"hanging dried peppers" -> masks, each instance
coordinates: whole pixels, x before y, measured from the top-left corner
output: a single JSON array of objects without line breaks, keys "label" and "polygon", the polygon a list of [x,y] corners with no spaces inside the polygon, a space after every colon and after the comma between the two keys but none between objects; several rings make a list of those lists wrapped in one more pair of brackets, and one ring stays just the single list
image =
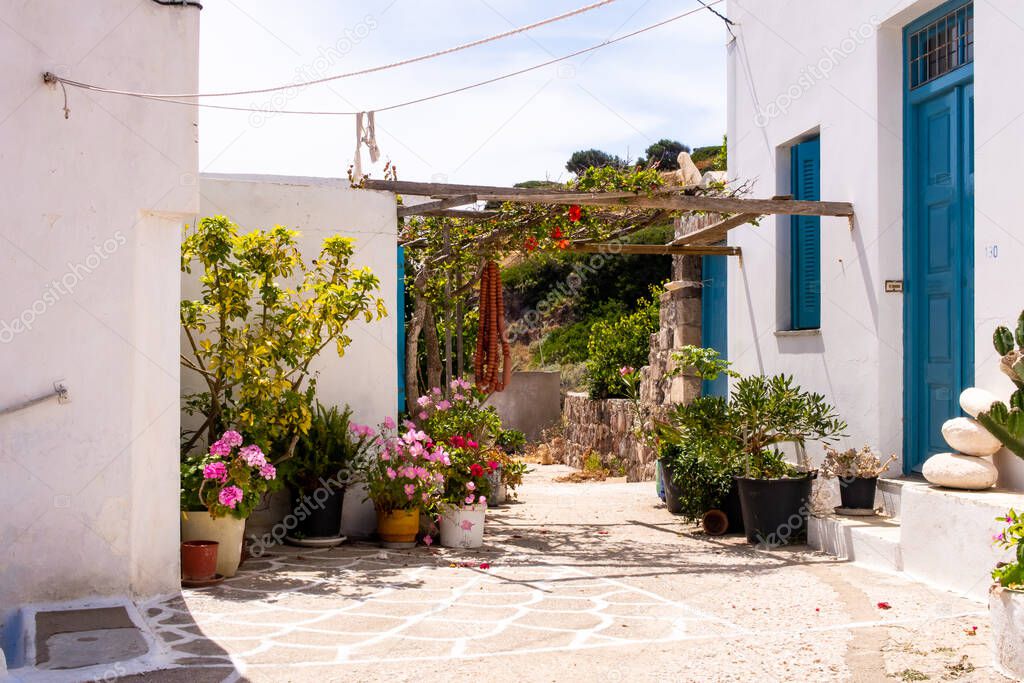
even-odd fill
[{"label": "hanging dried peppers", "polygon": [[489,261],[484,268],[480,284],[479,309],[479,326],[477,336],[477,345],[474,357],[474,375],[477,386],[486,391],[504,391],[511,379],[511,354],[506,332],[502,287],[498,265],[493,261]]}]

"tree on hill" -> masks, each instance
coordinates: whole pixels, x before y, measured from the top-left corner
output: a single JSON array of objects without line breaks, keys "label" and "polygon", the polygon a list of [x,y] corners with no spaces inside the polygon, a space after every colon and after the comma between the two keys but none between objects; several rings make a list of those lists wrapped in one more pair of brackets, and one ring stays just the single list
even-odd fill
[{"label": "tree on hill", "polygon": [[625,167],[625,162],[616,155],[612,155],[597,149],[574,151],[566,165],[566,169],[574,174],[579,175],[589,167],[593,167],[598,168],[608,166],[614,166],[620,168]]},{"label": "tree on hill", "polygon": [[677,159],[679,152],[690,152],[690,147],[675,140],[666,139],[662,139],[657,142],[649,146],[645,151],[646,156],[638,160],[637,165],[642,166],[647,166],[653,163],[657,163],[659,170],[666,171],[679,170],[679,165]]}]

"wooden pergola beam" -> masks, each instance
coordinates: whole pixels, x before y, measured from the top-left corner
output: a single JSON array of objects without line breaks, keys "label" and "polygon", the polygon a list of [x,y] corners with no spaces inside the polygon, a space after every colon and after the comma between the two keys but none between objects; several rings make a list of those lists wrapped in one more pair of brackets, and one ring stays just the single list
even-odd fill
[{"label": "wooden pergola beam", "polygon": [[[410,212],[405,216],[425,216],[455,218],[472,220],[475,219],[487,219],[499,215],[499,212],[483,210],[479,211],[455,209],[435,209],[419,212]],[[419,207],[408,207],[412,209]]]},{"label": "wooden pergola beam", "polygon": [[679,187],[667,187],[659,194],[648,196],[625,192],[605,192],[585,193],[553,192],[549,189],[514,188],[405,181],[367,180],[363,184],[368,189],[391,191],[397,194],[426,196],[447,198],[471,194],[482,200],[496,200],[532,204],[580,205],[659,209],[674,211],[702,211],[726,214],[774,214],[836,216],[854,216],[853,204],[846,202],[764,199],[679,194]]},{"label": "wooden pergola beam", "polygon": [[398,218],[414,215],[424,215],[429,212],[437,210],[442,210],[477,202],[477,197],[475,194],[462,195],[447,197],[438,201],[428,202],[410,206],[402,206],[398,207]]},{"label": "wooden pergola beam", "polygon": [[591,253],[621,255],[690,255],[695,256],[740,255],[741,251],[739,247],[723,246],[696,246],[602,243],[578,243],[570,245],[564,250],[581,253]]},{"label": "wooden pergola beam", "polygon": [[729,230],[759,218],[763,214],[743,213],[730,217],[706,227],[684,235],[673,240],[669,245],[711,245],[723,241],[727,236]]}]

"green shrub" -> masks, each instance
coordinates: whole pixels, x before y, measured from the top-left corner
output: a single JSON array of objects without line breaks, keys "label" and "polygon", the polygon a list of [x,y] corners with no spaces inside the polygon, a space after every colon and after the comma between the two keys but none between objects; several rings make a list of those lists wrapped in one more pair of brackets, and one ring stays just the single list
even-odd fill
[{"label": "green shrub", "polygon": [[600,307],[584,313],[584,317],[576,322],[552,329],[533,350],[533,361],[539,365],[584,363],[588,358],[588,345],[593,325],[598,322],[615,320],[627,314],[631,310],[619,301],[607,301]]},{"label": "green shrub", "polygon": [[612,321],[600,321],[593,326],[588,344],[587,377],[588,390],[592,398],[627,397],[627,388],[621,377],[620,369],[625,366],[639,367],[647,363],[650,346],[650,336],[659,330],[659,296],[652,290],[651,297],[640,301],[636,311]]},{"label": "green shrub", "polygon": [[515,429],[502,429],[498,435],[496,442],[497,446],[509,454],[518,454],[524,451],[526,443],[526,436],[522,431]]}]

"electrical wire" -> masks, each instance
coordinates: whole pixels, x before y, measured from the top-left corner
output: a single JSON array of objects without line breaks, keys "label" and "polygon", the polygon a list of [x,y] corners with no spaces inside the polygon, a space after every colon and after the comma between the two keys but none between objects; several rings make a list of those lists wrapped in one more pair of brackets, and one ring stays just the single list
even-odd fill
[{"label": "electrical wire", "polygon": [[[115,94],[142,96],[164,99],[185,99],[209,97],[224,97],[259,94],[305,87],[347,78],[393,69],[465,50],[509,37],[582,14],[617,1],[618,0],[598,0],[597,2],[527,25],[515,28],[508,31],[442,50],[387,64],[335,75],[309,81],[255,89],[235,91],[206,93],[147,93],[108,89],[104,91]],[[178,0],[162,0],[162,4],[181,4]],[[69,80],[64,80],[67,84],[82,87],[82,84]]]},{"label": "electrical wire", "polygon": [[195,7],[202,11],[203,7],[201,3],[194,0],[151,0],[159,5],[168,6]]},{"label": "electrical wire", "polygon": [[91,91],[128,96],[160,102],[211,109],[262,113],[270,115],[281,114],[339,116],[350,116],[367,111],[384,112],[440,98],[474,89],[543,68],[550,65],[585,54],[661,27],[678,20],[702,11],[726,0],[713,0],[707,4],[628,33],[538,64],[450,90],[382,107],[357,111],[328,111],[272,109],[199,103],[150,94],[113,90],[71,80],[46,72],[43,77],[46,82],[56,82]]}]

